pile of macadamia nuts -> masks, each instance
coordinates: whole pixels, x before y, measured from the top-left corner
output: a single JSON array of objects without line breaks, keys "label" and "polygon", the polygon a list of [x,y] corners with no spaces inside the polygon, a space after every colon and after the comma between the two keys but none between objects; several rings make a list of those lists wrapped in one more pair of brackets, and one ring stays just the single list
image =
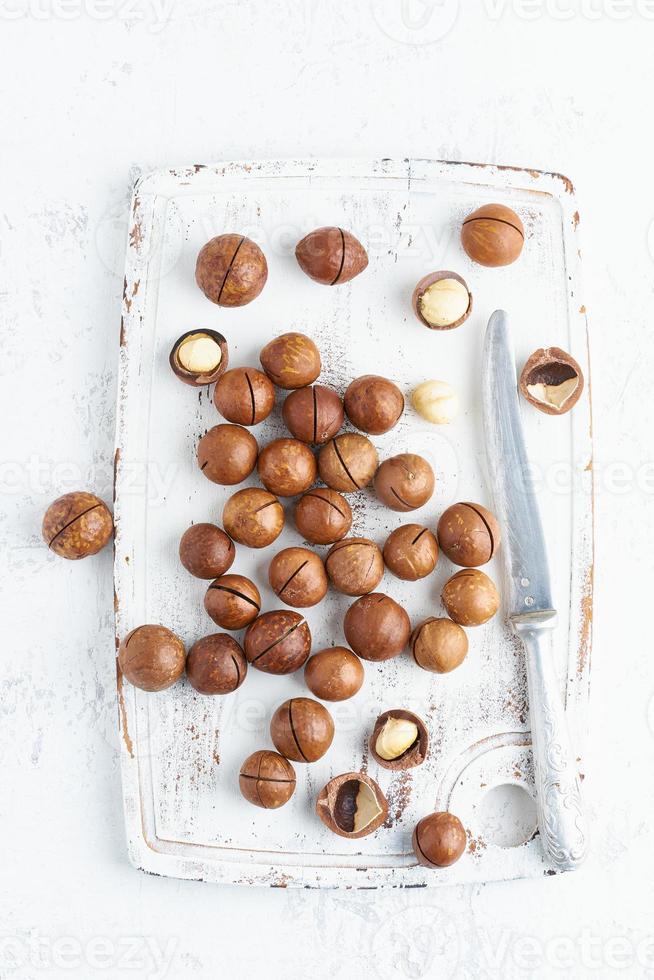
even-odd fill
[{"label": "pile of macadamia nuts", "polygon": [[[229,366],[228,341],[215,330],[185,332],[170,350],[170,366],[179,379],[193,388],[214,384],[213,402],[222,419],[197,441],[197,467],[206,480],[235,488],[255,472],[260,485],[235,489],[223,507],[222,524],[195,523],[180,537],[179,561],[190,574],[208,583],[204,599],[206,614],[221,631],[199,638],[187,652],[181,639],[164,626],[147,624],[132,630],[121,642],[117,658],[124,678],[143,691],[162,692],[185,674],[199,695],[226,696],[244,684],[250,667],[277,676],[302,670],[311,697],[294,697],[277,707],[269,723],[273,749],[261,749],[244,760],[237,777],[243,797],[256,806],[274,810],[290,800],[296,788],[295,764],[312,764],[329,751],[335,733],[334,719],[324,704],[352,698],[364,685],[364,662],[383,663],[409,648],[416,667],[441,675],[460,667],[468,652],[467,630],[490,621],[501,601],[493,581],[480,568],[496,555],[501,531],[493,514],[479,503],[460,502],[447,507],[434,528],[408,521],[398,524],[381,547],[359,528],[352,534],[353,512],[347,497],[371,486],[383,506],[405,515],[429,503],[437,479],[429,462],[417,453],[400,453],[381,460],[370,438],[390,432],[405,412],[405,397],[393,380],[372,374],[354,379],[342,394],[319,382],[322,355],[312,338],[300,332],[284,332],[262,347],[259,366]],[[207,243],[196,258],[196,283],[211,302],[228,309],[254,301],[266,284],[269,267],[259,245],[240,234],[222,234]],[[379,785],[364,772],[347,772],[332,779],[317,796],[316,813],[333,833],[357,840],[386,823],[390,807]],[[45,514],[43,533],[50,547],[65,558],[79,558],[96,552],[110,539],[114,527],[107,507],[94,495],[82,492],[58,499]],[[365,248],[348,230],[328,226],[309,233],[295,248],[298,265],[316,283],[335,286],[355,279],[369,264]],[[469,215],[462,224],[461,243],[472,261],[491,267],[515,262],[523,249],[524,231],[520,218],[506,206],[488,204]],[[530,402],[549,414],[562,414],[578,400],[584,383],[578,364],[557,347],[534,353],[524,370],[520,389]],[[430,752],[427,725],[414,713],[398,707],[380,714],[368,738],[370,754],[381,768],[395,772],[421,765]],[[442,271],[424,275],[413,293],[413,309],[421,324],[436,331],[458,328],[469,318],[474,300],[466,282],[458,273]],[[391,595],[377,591],[385,572],[410,583],[433,574],[441,553],[459,568],[441,589],[445,616],[429,616],[412,625],[405,609]],[[413,846],[419,864],[442,868],[456,862],[466,848],[466,830],[454,814],[438,811],[423,818],[414,829]],[[231,570],[240,548],[260,549],[275,543],[286,521],[282,498],[294,498],[293,517],[300,541],[275,553],[268,566],[268,582],[281,607],[264,611],[257,583]],[[311,631],[301,611],[322,602],[330,588],[354,599],[343,620],[344,644],[312,652]],[[458,396],[446,381],[425,380],[412,391],[411,404],[422,417],[436,424],[450,423],[458,412]],[[277,388],[285,393],[280,415],[289,434],[262,446],[252,430],[274,412]],[[330,546],[324,558],[312,548]],[[241,641],[230,634],[244,629]]]}]

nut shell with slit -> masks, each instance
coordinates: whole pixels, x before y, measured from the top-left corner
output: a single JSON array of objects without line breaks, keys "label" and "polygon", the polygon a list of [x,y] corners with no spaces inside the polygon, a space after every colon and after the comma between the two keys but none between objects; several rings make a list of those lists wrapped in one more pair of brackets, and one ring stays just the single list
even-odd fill
[{"label": "nut shell with slit", "polygon": [[272,493],[282,497],[298,495],[305,492],[315,482],[317,471],[316,460],[310,448],[304,443],[296,439],[280,438],[270,443],[261,450],[258,461],[258,473],[262,483]]},{"label": "nut shell with slit", "polygon": [[276,337],[263,347],[260,353],[260,361],[265,372],[275,385],[285,390],[300,388],[313,383],[321,372],[321,360],[319,351],[315,343],[306,335],[296,332],[289,332]]},{"label": "nut shell with slit", "polygon": [[343,423],[344,417],[343,405],[340,398],[335,391],[322,385],[315,385],[294,390],[285,399],[282,410],[283,419],[287,427],[295,438],[306,443],[321,444],[326,442],[338,433]]},{"label": "nut shell with slit", "polygon": [[235,549],[233,541],[221,528],[209,523],[199,523],[190,526],[181,537],[179,547],[179,555],[182,565],[194,576],[203,579],[214,579],[224,574],[231,566],[235,557]]},{"label": "nut shell with slit", "polygon": [[309,763],[316,761],[325,755],[331,745],[334,735],[334,724],[331,714],[321,703],[309,698],[300,697],[288,700],[278,707],[272,717],[270,724],[270,735],[276,749],[287,758],[295,762]]},{"label": "nut shell with slit", "polygon": [[234,485],[243,481],[253,470],[257,462],[258,446],[256,439],[248,430],[239,425],[229,424],[220,424],[211,428],[199,441],[197,453],[198,464],[204,476],[213,482],[222,485]]},{"label": "nut shell with slit", "polygon": [[228,499],[223,510],[223,524],[230,537],[238,543],[253,548],[263,548],[274,542],[283,529],[285,519],[283,507],[277,498],[271,492],[256,487],[240,489]]},{"label": "nut shell with slit", "polygon": [[251,580],[243,576],[235,574],[227,574],[215,579],[208,588],[205,594],[204,604],[206,612],[215,623],[224,629],[237,630],[244,628],[256,619],[260,612],[261,600],[259,590]]},{"label": "nut shell with slit", "polygon": [[571,410],[578,401],[583,391],[584,385],[582,370],[574,358],[559,347],[536,350],[529,358],[522,369],[519,383],[520,391],[527,401],[542,412],[552,415],[562,415]]},{"label": "nut shell with slit", "polygon": [[350,281],[368,266],[368,257],[365,249],[356,237],[344,229],[329,226],[316,229],[303,238],[297,245],[295,252],[298,263],[304,272],[314,281],[327,285],[336,285]]},{"label": "nut shell with slit", "polygon": [[388,537],[383,549],[384,562],[391,572],[399,578],[408,581],[415,581],[425,577],[433,571],[437,564],[439,551],[436,539],[429,529],[417,524],[406,524],[395,529]]},{"label": "nut shell with slit", "polygon": [[222,695],[234,692],[243,682],[247,672],[247,663],[241,647],[234,638],[226,634],[212,634],[199,639],[190,649],[186,663],[186,671],[189,682],[199,693],[207,695]]},{"label": "nut shell with slit", "polygon": [[296,778],[294,769],[290,762],[282,756],[270,750],[259,750],[248,757],[241,766],[239,777],[239,787],[244,798],[254,805],[268,809],[275,809],[284,805],[293,795],[296,785]]},{"label": "nut shell with slit", "polygon": [[49,506],[44,516],[42,526],[42,535],[50,550],[61,557],[72,560],[77,560],[96,554],[108,543],[113,533],[113,523],[111,514],[106,504],[94,494],[84,491],[70,492],[58,498]]},{"label": "nut shell with slit", "polygon": [[346,414],[355,427],[368,434],[377,435],[386,433],[396,425],[404,410],[404,397],[397,385],[385,378],[374,375],[366,375],[354,380],[346,390],[343,402]]},{"label": "nut shell with slit", "polygon": [[378,458],[376,449],[367,437],[358,433],[347,432],[339,435],[323,446],[319,453],[318,464],[320,478],[330,488],[345,493],[354,492],[367,486],[373,479],[378,463]]},{"label": "nut shell with slit", "polygon": [[337,492],[329,488],[317,487],[304,494],[297,503],[295,509],[295,522],[298,532],[308,541],[314,544],[331,544],[343,538],[349,532],[352,522],[352,511],[346,499]]},{"label": "nut shell with slit", "polygon": [[388,803],[378,784],[366,774],[361,772],[348,772],[335,777],[324,787],[317,798],[316,807],[317,814],[328,829],[344,838],[357,839],[371,834],[383,824],[388,816]]},{"label": "nut shell with slit", "polygon": [[289,610],[274,610],[261,615],[248,627],[244,640],[244,649],[248,662],[258,669],[271,674],[285,674],[293,672],[301,668],[309,657],[311,646],[311,635],[308,624],[299,613]]},{"label": "nut shell with slit", "polygon": [[405,610],[395,600],[381,593],[372,593],[356,600],[349,608],[344,619],[344,631],[347,642],[354,652],[362,659],[375,662],[383,661],[396,656],[407,646],[411,632],[410,620]]},{"label": "nut shell with slit", "polygon": [[223,307],[238,307],[248,304],[260,294],[267,280],[268,272],[266,258],[257,244],[247,237],[237,234],[224,234],[213,238],[203,246],[197,257],[195,275],[197,285],[211,302]]},{"label": "nut shell with slit", "polygon": [[455,564],[465,567],[476,567],[487,563],[495,554],[500,542],[500,528],[495,516],[480,504],[465,502],[453,504],[446,509],[439,520],[437,531],[439,545],[446,556]]},{"label": "nut shell with slit", "polygon": [[450,866],[458,861],[464,852],[467,844],[467,836],[461,821],[454,814],[447,812],[435,812],[421,819],[414,830],[412,843],[417,859],[421,865],[431,868],[440,868]]},{"label": "nut shell with slit", "polygon": [[384,568],[382,553],[374,541],[364,538],[345,538],[333,545],[325,558],[325,568],[334,587],[341,593],[352,596],[359,596],[373,591],[382,579]]},{"label": "nut shell with slit", "polygon": [[118,662],[123,676],[134,686],[148,692],[156,692],[164,690],[176,682],[184,672],[186,657],[184,645],[181,639],[169,629],[161,625],[147,624],[133,630],[123,639],[118,652]]},{"label": "nut shell with slit", "polygon": [[472,260],[486,267],[499,267],[509,265],[518,259],[522,251],[524,243],[524,229],[521,219],[512,209],[500,204],[489,204],[479,208],[465,218],[461,232],[461,241],[464,249]]},{"label": "nut shell with slit", "polygon": [[281,550],[272,560],[269,567],[269,584],[277,596],[287,605],[300,608],[312,606],[321,601],[327,592],[328,580],[323,563],[319,556],[308,549],[300,547],[291,547]]},{"label": "nut shell with slit", "polygon": [[227,421],[245,426],[252,426],[261,422],[269,416],[275,404],[275,393],[273,384],[263,372],[251,367],[231,369],[219,378],[214,390],[214,406]]},{"label": "nut shell with slit", "polygon": [[375,475],[374,486],[379,499],[387,506],[396,511],[405,512],[419,508],[429,501],[434,491],[435,480],[432,468],[424,458],[415,454],[403,453],[383,461]]}]

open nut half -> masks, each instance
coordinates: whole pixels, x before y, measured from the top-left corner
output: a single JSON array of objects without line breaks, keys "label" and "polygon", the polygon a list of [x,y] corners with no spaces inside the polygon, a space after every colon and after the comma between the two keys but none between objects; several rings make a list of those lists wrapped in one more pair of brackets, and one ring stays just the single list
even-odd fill
[{"label": "open nut half", "polygon": [[425,760],[428,749],[428,733],[424,722],[412,712],[402,709],[394,709],[383,713],[377,718],[370,741],[370,750],[377,763],[384,768],[391,770],[405,770],[420,765]]},{"label": "open nut half", "polygon": [[365,836],[375,831],[388,817],[388,803],[378,784],[364,773],[358,772],[350,772],[335,777],[324,787],[317,799],[316,810],[319,817],[331,831],[343,837],[355,839]]},{"label": "open nut half", "polygon": [[572,356],[558,347],[536,350],[526,362],[520,376],[520,389],[525,399],[542,412],[553,415],[561,415],[570,411],[580,398],[584,385],[583,375],[579,365]]}]

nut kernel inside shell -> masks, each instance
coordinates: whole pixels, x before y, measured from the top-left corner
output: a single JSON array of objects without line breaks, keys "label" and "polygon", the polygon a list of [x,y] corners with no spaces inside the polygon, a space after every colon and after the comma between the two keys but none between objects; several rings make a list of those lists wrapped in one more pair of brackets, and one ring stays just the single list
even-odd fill
[{"label": "nut kernel inside shell", "polygon": [[468,291],[464,284],[455,279],[448,278],[438,280],[427,287],[418,300],[419,310],[425,320],[432,325],[440,328],[449,327],[465,315],[469,307],[470,299]]},{"label": "nut kernel inside shell", "polygon": [[219,345],[211,336],[200,332],[186,337],[177,349],[177,359],[183,368],[191,373],[208,374],[216,370],[222,361],[222,351]]},{"label": "nut kernel inside shell", "polygon": [[365,783],[352,779],[342,784],[338,791],[334,811],[334,820],[341,829],[349,833],[359,833],[364,830],[382,813],[382,809],[372,788]]},{"label": "nut kernel inside shell", "polygon": [[404,718],[389,717],[385,723],[377,738],[375,745],[375,751],[383,759],[389,761],[397,759],[410,749],[418,739],[418,726],[413,722]]}]

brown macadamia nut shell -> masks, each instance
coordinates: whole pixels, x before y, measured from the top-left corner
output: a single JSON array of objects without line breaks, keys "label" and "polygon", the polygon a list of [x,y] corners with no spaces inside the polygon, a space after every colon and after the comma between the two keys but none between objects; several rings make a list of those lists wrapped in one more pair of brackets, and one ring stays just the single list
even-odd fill
[{"label": "brown macadamia nut shell", "polygon": [[287,700],[275,710],[270,723],[270,735],[277,751],[290,760],[297,762],[312,763],[323,757],[330,747],[334,736],[334,724],[331,714],[323,705],[312,699],[300,697]]},{"label": "brown macadamia nut shell", "polygon": [[283,419],[286,426],[295,438],[306,443],[323,444],[336,435],[342,426],[344,419],[343,405],[339,396],[331,389],[321,385],[315,385],[294,390],[285,399],[282,410]]},{"label": "brown macadamia nut shell", "polygon": [[61,557],[72,560],[77,560],[96,554],[108,543],[113,533],[113,519],[107,506],[97,495],[84,491],[75,491],[59,497],[48,508],[43,518],[42,529],[43,538],[50,549]]},{"label": "brown macadamia nut shell", "polygon": [[464,852],[467,844],[467,836],[461,821],[454,815],[448,812],[435,812],[421,819],[416,826],[413,835],[412,844],[419,863],[425,867],[434,868],[448,867],[458,861]]},{"label": "brown macadamia nut shell", "polygon": [[119,667],[123,675],[133,686],[148,692],[156,692],[164,690],[173,685],[184,673],[186,654],[182,640],[166,627],[148,624],[136,628],[125,637],[119,647],[118,656]]},{"label": "brown macadamia nut shell", "polygon": [[500,600],[496,586],[486,574],[474,568],[464,568],[449,579],[445,584],[442,591],[442,599],[448,614],[453,621],[462,626],[476,626],[484,624],[494,616],[499,608]]},{"label": "brown macadamia nut shell", "polygon": [[407,646],[411,633],[411,626],[409,617],[403,607],[390,597],[381,593],[371,593],[356,600],[350,607],[345,615],[343,627],[346,640],[353,651],[364,660],[375,662],[383,661],[396,656]]},{"label": "brown macadamia nut shell", "polygon": [[461,502],[452,505],[446,509],[439,519],[437,531],[438,541],[442,551],[453,563],[465,567],[476,567],[487,563],[495,554],[500,542],[500,527],[494,515],[483,506],[475,503]]},{"label": "brown macadamia nut shell", "polygon": [[[410,769],[420,765],[424,762],[427,756],[429,744],[429,737],[427,729],[421,718],[412,712],[402,709],[393,709],[385,712],[377,717],[369,743],[370,751],[378,765],[392,771],[401,771]],[[379,755],[376,748],[378,739],[387,721],[392,718],[406,720],[415,723],[418,732],[416,741],[401,755],[393,759],[386,759]]]},{"label": "brown macadamia nut shell", "polygon": [[[558,347],[536,350],[526,362],[520,375],[519,386],[523,397],[532,405],[540,411],[550,415],[563,415],[570,411],[581,397],[584,387],[584,380],[581,368],[572,356]],[[542,394],[546,396],[546,400],[538,396]],[[566,398],[561,397],[566,392]]]},{"label": "brown macadamia nut shell", "polygon": [[254,582],[243,576],[235,574],[227,574],[215,579],[207,589],[204,599],[205,610],[212,620],[224,629],[237,630],[244,628],[256,619],[260,612],[261,604],[260,592]]},{"label": "brown macadamia nut shell", "polygon": [[311,646],[311,635],[308,624],[299,613],[288,610],[274,610],[263,614],[248,627],[244,640],[244,649],[248,662],[258,669],[271,674],[285,674],[293,672],[301,668],[309,657]]},{"label": "brown macadamia nut shell", "polygon": [[468,639],[462,627],[448,618],[429,617],[416,626],[411,637],[411,648],[415,661],[422,669],[436,673],[448,673],[460,665],[466,657],[468,650]]},{"label": "brown macadamia nut shell", "polygon": [[327,285],[335,285],[348,282],[363,271],[368,266],[368,256],[362,244],[349,232],[337,227],[321,227],[308,234],[297,244],[295,252],[298,263],[304,272],[314,281]]},{"label": "brown macadamia nut shell", "polygon": [[203,579],[214,579],[224,574],[231,566],[235,557],[235,547],[233,542],[223,529],[209,523],[198,523],[190,526],[181,537],[179,545],[179,555],[182,565],[194,576]]},{"label": "brown macadamia nut shell", "polygon": [[[363,772],[348,772],[335,777],[321,790],[316,802],[316,812],[327,828],[341,837],[352,839],[359,839],[372,833],[385,823],[388,816],[388,803],[380,787],[373,779]],[[352,795],[346,792],[354,784],[364,784],[372,791],[380,811],[375,818],[358,832],[346,829],[352,816],[352,800],[346,797]]]},{"label": "brown macadamia nut shell", "polygon": [[439,554],[437,540],[428,528],[417,524],[406,524],[395,529],[388,537],[383,549],[383,556],[385,564],[394,575],[403,580],[412,581],[424,578],[432,572],[436,566]]},{"label": "brown macadamia nut shell", "polygon": [[195,275],[197,285],[211,302],[223,307],[238,307],[248,304],[259,295],[266,283],[268,274],[267,262],[263,253],[257,244],[245,236],[234,234],[224,234],[213,238],[203,246],[197,257]]},{"label": "brown macadamia nut shell", "polygon": [[332,585],[341,593],[352,596],[360,596],[373,591],[382,579],[384,568],[382,553],[374,541],[364,538],[345,538],[332,546],[325,559],[325,566]]},{"label": "brown macadamia nut shell", "polygon": [[284,757],[270,750],[259,750],[248,757],[241,767],[239,775],[239,787],[244,798],[254,805],[268,809],[276,809],[286,804],[295,791],[296,779],[294,768]]},{"label": "brown macadamia nut shell", "polygon": [[300,388],[313,383],[321,372],[321,358],[317,347],[311,339],[302,333],[290,332],[277,337],[264,346],[260,353],[260,361],[265,372],[275,385],[285,390]]},{"label": "brown macadamia nut shell", "polygon": [[392,510],[405,512],[417,509],[427,503],[433,494],[435,482],[433,470],[428,462],[417,454],[403,453],[383,461],[375,475],[374,486],[379,499]]},{"label": "brown macadamia nut shell", "polygon": [[215,483],[227,486],[238,484],[251,474],[257,462],[258,446],[256,439],[249,431],[240,425],[220,424],[210,429],[199,441],[197,452],[198,464],[204,476]]},{"label": "brown macadamia nut shell", "polygon": [[258,461],[258,474],[261,481],[270,492],[282,497],[293,496],[304,493],[316,481],[317,467],[314,455],[306,444],[296,439],[280,438],[270,443],[261,450]]},{"label": "brown macadamia nut shell", "polygon": [[349,699],[361,689],[365,676],[363,665],[358,657],[347,648],[338,646],[320,650],[310,657],[304,668],[304,678],[307,686],[315,696],[325,701],[338,702]]},{"label": "brown macadamia nut shell", "polygon": [[503,205],[491,204],[479,208],[465,218],[461,231],[461,241],[464,249],[472,260],[486,267],[499,267],[509,265],[518,259],[522,251],[524,243],[524,229],[521,219],[513,210]]},{"label": "brown macadamia nut shell", "polygon": [[223,524],[227,533],[238,543],[254,548],[261,548],[270,545],[281,533],[285,520],[283,507],[277,498],[269,492],[260,488],[253,487],[243,489],[233,494],[226,503],[223,510]]},{"label": "brown macadamia nut shell", "polygon": [[385,378],[374,375],[367,375],[354,380],[346,390],[343,402],[346,414],[354,426],[363,432],[374,435],[384,434],[393,428],[399,420],[404,410],[404,397],[397,385]]},{"label": "brown macadamia nut shell", "polygon": [[377,469],[378,461],[377,451],[368,438],[358,433],[347,432],[337,436],[321,448],[318,459],[319,478],[330,488],[345,493],[354,492],[367,486],[372,480]]},{"label": "brown macadamia nut shell", "polygon": [[234,638],[226,634],[213,634],[201,638],[191,647],[186,662],[186,673],[189,681],[195,690],[204,695],[222,695],[234,692],[243,682],[247,672],[247,663],[241,647]]},{"label": "brown macadamia nut shell", "polygon": [[273,384],[263,372],[251,367],[231,369],[220,377],[215,387],[213,398],[215,407],[227,421],[244,426],[252,426],[261,422],[267,418],[273,409],[275,401],[275,393]]},{"label": "brown macadamia nut shell", "polygon": [[337,492],[329,488],[319,487],[311,490],[301,497],[295,508],[295,524],[298,531],[306,540],[314,544],[331,544],[343,538],[351,528],[352,520],[352,511],[346,499]]},{"label": "brown macadamia nut shell", "polygon": [[298,608],[302,608],[315,605],[323,599],[328,589],[328,578],[322,561],[318,555],[308,549],[300,547],[290,547],[279,552],[272,560],[269,567],[269,583],[274,592],[285,604]]}]

